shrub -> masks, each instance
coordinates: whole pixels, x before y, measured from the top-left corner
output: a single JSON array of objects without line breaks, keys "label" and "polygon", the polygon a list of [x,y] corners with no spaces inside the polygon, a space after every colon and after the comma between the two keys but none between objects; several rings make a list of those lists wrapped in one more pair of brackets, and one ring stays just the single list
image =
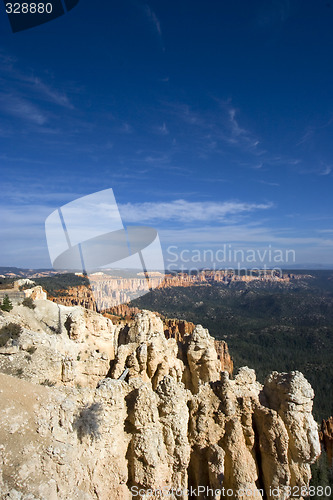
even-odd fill
[{"label": "shrub", "polygon": [[49,380],[50,379],[45,379],[40,385],[51,387],[55,386],[55,383]]},{"label": "shrub", "polygon": [[0,331],[0,347],[4,347],[10,339],[17,341],[20,336],[22,332],[22,326],[16,323],[9,323],[1,328]]},{"label": "shrub", "polygon": [[25,297],[22,303],[22,305],[29,308],[33,310],[34,309],[36,308],[36,304],[35,306],[33,299],[30,297]]},{"label": "shrub", "polygon": [[94,403],[89,406],[87,405],[82,408],[79,413],[76,417],[72,428],[76,429],[78,437],[81,442],[83,437],[89,435],[93,441],[93,439],[98,439],[100,436],[99,428],[100,424],[100,416],[102,411],[102,407],[101,403]]},{"label": "shrub", "polygon": [[4,297],[2,303],[0,307],[3,311],[10,312],[13,308],[12,302],[11,302],[7,293]]}]

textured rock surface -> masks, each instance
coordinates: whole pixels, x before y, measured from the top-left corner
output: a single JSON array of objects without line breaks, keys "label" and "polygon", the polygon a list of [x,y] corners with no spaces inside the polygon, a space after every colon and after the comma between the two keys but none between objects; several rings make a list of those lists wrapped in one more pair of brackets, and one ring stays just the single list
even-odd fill
[{"label": "textured rock surface", "polygon": [[180,342],[184,342],[186,336],[192,334],[195,328],[195,326],[192,322],[188,322],[184,320],[170,319],[164,319],[164,333],[167,338],[174,338]]},{"label": "textured rock surface", "polygon": [[333,418],[332,416],[327,419],[328,420],[323,420],[321,426],[321,430],[319,434],[320,436],[320,440],[327,454],[327,458],[329,463],[332,467],[333,465]]},{"label": "textured rock surface", "polygon": [[41,286],[35,286],[35,287],[28,289],[24,290],[24,296],[32,298],[34,300],[47,300],[47,294],[43,289]]},{"label": "textured rock surface", "polygon": [[59,304],[67,306],[74,306],[79,305],[86,308],[91,310],[96,311],[96,302],[92,291],[90,287],[79,285],[81,286],[71,287],[62,291],[58,291],[58,295],[55,297],[49,296],[49,299]]},{"label": "textured rock surface", "polygon": [[35,310],[22,306],[15,306],[12,311],[1,318],[3,324],[12,322],[23,326],[23,331],[19,338],[0,347],[0,371],[10,375],[16,375],[23,371],[25,379],[30,380],[35,383],[43,383],[47,382],[54,385],[78,385],[95,387],[99,381],[108,373],[110,361],[115,355],[117,340],[117,330],[110,320],[97,313],[78,307],[68,307],[59,305],[47,300],[35,300]]},{"label": "textured rock surface", "polygon": [[[181,342],[165,337],[163,321],[148,311],[140,312],[132,323],[115,327],[110,320],[94,312],[77,307],[67,307],[47,301],[35,301],[36,309],[19,306],[0,316],[1,335],[0,364],[0,483],[1,499],[42,500],[161,498],[186,500],[190,498],[222,498],[249,499],[249,490],[259,498],[284,499],[283,486],[307,485],[310,477],[310,465],[320,453],[319,437],[311,414],[313,391],[301,373],[280,374],[275,372],[270,375],[263,386],[257,382],[254,371],[246,367],[240,369],[233,381],[221,367],[213,338],[200,324]],[[187,493],[186,488],[230,489],[227,496],[217,492],[208,496],[202,490],[196,497]],[[10,323],[22,324],[22,332],[6,339],[4,332]],[[140,496],[134,494],[140,489],[164,489],[163,494]],[[281,488],[278,495],[269,493],[272,486]],[[169,492],[178,488],[178,496]]]},{"label": "textured rock surface", "polygon": [[[163,319],[164,327],[164,333],[167,338],[175,338],[179,342],[185,344],[188,336],[192,334],[196,326],[192,323],[184,320],[170,319]],[[227,371],[231,376],[233,372],[233,362],[229,352],[227,342],[219,340],[214,340],[215,349],[217,354],[217,358],[220,363],[219,371]]]}]

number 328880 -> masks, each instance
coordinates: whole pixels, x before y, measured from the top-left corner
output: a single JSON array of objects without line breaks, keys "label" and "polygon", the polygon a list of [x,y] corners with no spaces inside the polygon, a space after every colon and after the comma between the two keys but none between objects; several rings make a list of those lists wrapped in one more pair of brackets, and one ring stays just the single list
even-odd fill
[{"label": "number 328880", "polygon": [[7,14],[50,14],[52,13],[52,3],[43,3],[38,3],[6,3],[6,10]]}]

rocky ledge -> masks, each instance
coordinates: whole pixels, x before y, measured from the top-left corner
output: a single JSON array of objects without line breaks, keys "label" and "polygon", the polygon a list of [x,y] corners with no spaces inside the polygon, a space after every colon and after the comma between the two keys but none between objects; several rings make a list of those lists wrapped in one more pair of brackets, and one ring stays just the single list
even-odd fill
[{"label": "rocky ledge", "polygon": [[288,488],[305,487],[310,479],[310,465],[321,454],[317,427],[312,415],[313,389],[300,372],[270,374],[263,386],[257,382],[254,370],[243,366],[232,381],[227,371],[222,371],[214,341],[207,330],[198,325],[180,341],[165,336],[162,320],[148,311],[141,312],[127,325],[113,325],[111,321],[97,313],[78,307],[68,307],[44,300],[35,300],[35,310],[20,305],[0,317],[0,417],[0,498],[16,500],[73,500],[151,498],[186,499],[195,498],[232,498],[236,499],[265,498],[280,500],[288,497]]}]

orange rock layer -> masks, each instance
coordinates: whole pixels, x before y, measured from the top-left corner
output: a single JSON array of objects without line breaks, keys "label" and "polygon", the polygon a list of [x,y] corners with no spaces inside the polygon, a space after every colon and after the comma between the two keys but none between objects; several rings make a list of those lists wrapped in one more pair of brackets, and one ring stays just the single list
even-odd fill
[{"label": "orange rock layer", "polygon": [[326,451],[328,462],[332,467],[333,463],[333,418],[332,416],[327,419],[328,420],[323,420],[321,426],[321,430],[319,433],[320,440],[325,451]]}]

